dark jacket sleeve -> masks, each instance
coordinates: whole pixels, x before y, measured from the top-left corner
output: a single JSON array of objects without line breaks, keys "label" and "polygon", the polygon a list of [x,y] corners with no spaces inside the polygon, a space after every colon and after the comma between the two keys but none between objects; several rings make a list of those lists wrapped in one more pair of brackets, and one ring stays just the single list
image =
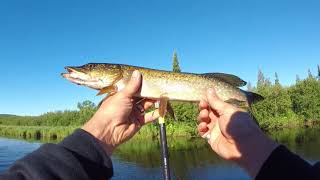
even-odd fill
[{"label": "dark jacket sleeve", "polygon": [[256,178],[256,180],[262,180],[291,179],[289,180],[298,179],[320,179],[320,164],[318,163],[313,166],[306,161],[297,155],[291,152],[284,146],[280,146],[274,150],[266,161],[263,165],[261,169]]},{"label": "dark jacket sleeve", "polygon": [[27,155],[23,158],[15,162],[8,171],[0,177],[0,179],[31,179],[44,179],[48,180],[57,179],[79,180],[98,179],[109,179],[113,175],[113,171],[111,159],[106,155],[101,146],[95,138],[84,130],[78,129],[74,133],[67,137],[59,144],[45,144],[35,151]]}]

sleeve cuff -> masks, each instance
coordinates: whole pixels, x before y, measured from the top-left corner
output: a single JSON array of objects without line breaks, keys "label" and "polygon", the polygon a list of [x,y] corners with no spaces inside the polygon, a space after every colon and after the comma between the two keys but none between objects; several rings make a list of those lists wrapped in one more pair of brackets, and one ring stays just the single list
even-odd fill
[{"label": "sleeve cuff", "polygon": [[311,178],[307,178],[312,176],[311,172],[312,166],[307,162],[297,155],[289,151],[285,146],[281,145],[274,150],[266,161],[265,161],[256,178],[257,180],[268,179],[288,179],[292,178],[295,179],[309,179]]},{"label": "sleeve cuff", "polygon": [[[84,159],[91,162],[90,164],[91,164],[89,168],[98,168],[102,170],[100,171],[109,172],[106,174],[107,178],[111,178],[113,174],[113,168],[111,159],[107,155],[104,151],[102,147],[94,136],[84,130],[80,129],[76,129],[74,133],[64,139],[59,145],[65,148]],[[97,167],[91,167],[93,163]]]}]

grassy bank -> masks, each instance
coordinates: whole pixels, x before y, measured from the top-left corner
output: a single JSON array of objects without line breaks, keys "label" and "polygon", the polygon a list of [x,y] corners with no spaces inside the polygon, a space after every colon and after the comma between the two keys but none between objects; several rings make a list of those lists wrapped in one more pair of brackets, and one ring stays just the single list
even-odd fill
[{"label": "grassy bank", "polygon": [[276,117],[271,119],[263,120],[259,121],[259,125],[261,129],[265,132],[275,132],[285,130],[295,129],[312,128],[316,128],[320,127],[320,121],[318,120],[307,120],[300,116],[295,115],[293,114],[292,116]]},{"label": "grassy bank", "polygon": [[1,125],[0,128],[0,136],[6,137],[10,137],[24,139],[48,140],[53,140],[62,139],[67,136],[71,134],[77,127],[71,126],[64,127],[62,126],[57,127],[41,126],[7,126]]},{"label": "grassy bank", "polygon": [[[192,123],[176,122],[172,122],[168,124],[167,124],[166,128],[168,137],[182,137],[189,138],[197,136],[196,125],[196,123]],[[158,137],[159,131],[157,124],[150,124],[143,127],[142,128],[138,133],[136,136],[136,138],[140,139],[149,138],[154,138]]]},{"label": "grassy bank", "polygon": [[[69,135],[76,129],[81,126],[58,126],[54,127],[50,126],[18,126],[0,125],[0,136],[6,137],[10,137],[24,139],[32,139],[48,141],[51,140],[60,140]],[[297,120],[279,119],[275,119],[275,120],[267,122],[269,124],[262,124],[262,129],[266,132],[272,133],[284,130],[297,129],[303,129],[309,127],[320,127],[317,121],[305,121]],[[167,137],[172,138],[182,137],[186,139],[189,139],[193,137],[198,137],[197,127],[196,122],[192,123],[178,122],[171,122],[167,124]],[[159,130],[157,124],[148,124],[141,129],[134,137],[136,139],[154,139],[159,137]],[[268,127],[267,129],[263,128],[263,127]]]},{"label": "grassy bank", "polygon": [[[54,127],[50,126],[16,126],[0,125],[0,136],[7,137],[11,137],[23,139],[51,140],[63,139],[65,137],[69,135],[77,128],[80,126],[58,126]],[[168,137],[184,137],[189,138],[197,136],[196,128],[196,124],[192,125],[187,123],[175,122],[177,123],[169,123],[167,126],[167,133]],[[135,137],[136,139],[157,138],[159,131],[156,124],[150,124],[143,127],[138,133]]]}]

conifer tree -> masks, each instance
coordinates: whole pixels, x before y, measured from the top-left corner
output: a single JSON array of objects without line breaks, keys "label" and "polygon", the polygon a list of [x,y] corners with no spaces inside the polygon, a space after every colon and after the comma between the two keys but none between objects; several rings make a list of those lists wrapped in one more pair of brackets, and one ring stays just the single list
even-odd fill
[{"label": "conifer tree", "polygon": [[172,60],[173,59],[172,69],[173,67],[173,72],[181,72],[181,70],[179,64],[177,53],[178,52],[174,51],[173,56]]},{"label": "conifer tree", "polygon": [[277,72],[275,74],[275,85],[280,85],[279,78]]}]

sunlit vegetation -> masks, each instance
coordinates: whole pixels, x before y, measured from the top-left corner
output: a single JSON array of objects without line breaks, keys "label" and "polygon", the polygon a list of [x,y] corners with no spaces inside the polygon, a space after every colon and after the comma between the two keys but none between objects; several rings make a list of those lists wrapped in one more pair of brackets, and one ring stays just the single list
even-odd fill
[{"label": "sunlit vegetation", "polygon": [[54,127],[50,126],[9,126],[1,125],[0,128],[0,135],[3,136],[10,137],[14,137],[24,139],[49,140],[60,140],[69,135],[78,127],[70,126],[65,126],[67,127],[61,126]]},{"label": "sunlit vegetation", "polygon": [[305,127],[315,126],[319,125],[320,121],[320,69],[317,76],[312,75],[310,71],[308,77],[302,80],[297,77],[296,84],[289,86],[283,86],[280,84],[279,77],[275,74],[275,82],[273,83],[267,78],[263,74],[261,71],[259,71],[258,82],[256,87],[250,89],[264,96],[265,100],[255,104],[252,107],[253,114],[257,118],[260,125],[264,130],[270,130],[287,128],[298,127]]}]

